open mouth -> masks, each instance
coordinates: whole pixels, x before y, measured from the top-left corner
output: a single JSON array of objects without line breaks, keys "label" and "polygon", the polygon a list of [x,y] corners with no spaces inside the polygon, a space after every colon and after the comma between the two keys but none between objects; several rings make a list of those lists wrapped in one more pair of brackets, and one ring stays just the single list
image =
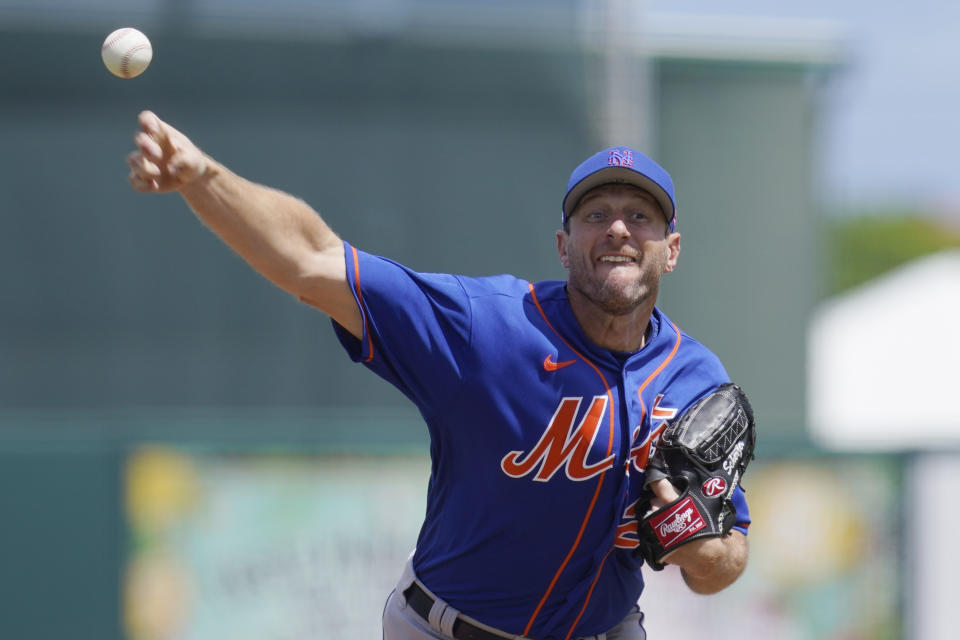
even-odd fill
[{"label": "open mouth", "polygon": [[612,264],[631,264],[636,263],[637,259],[629,256],[618,255],[618,256],[607,255],[605,256],[601,256],[598,261],[601,263]]}]

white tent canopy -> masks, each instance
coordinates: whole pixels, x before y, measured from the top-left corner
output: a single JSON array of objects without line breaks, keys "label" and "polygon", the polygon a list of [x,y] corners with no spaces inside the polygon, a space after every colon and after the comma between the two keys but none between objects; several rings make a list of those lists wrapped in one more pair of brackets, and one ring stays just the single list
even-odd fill
[{"label": "white tent canopy", "polygon": [[813,316],[808,335],[808,414],[812,439],[827,448],[869,450],[925,449],[960,446],[960,249],[927,256],[824,304]]}]

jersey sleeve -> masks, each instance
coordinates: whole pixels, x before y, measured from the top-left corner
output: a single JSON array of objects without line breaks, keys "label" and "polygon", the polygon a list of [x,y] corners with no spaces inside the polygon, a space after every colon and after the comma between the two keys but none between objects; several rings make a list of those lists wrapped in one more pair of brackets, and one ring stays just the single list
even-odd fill
[{"label": "jersey sleeve", "polygon": [[737,514],[736,521],[733,528],[744,534],[747,534],[751,519],[745,493],[742,486],[738,485],[731,496],[731,500],[736,508]]},{"label": "jersey sleeve", "polygon": [[471,313],[469,299],[457,277],[451,275],[418,273],[391,260],[365,253],[345,243],[347,279],[362,316],[363,334],[359,340],[334,321],[335,333],[353,361],[360,362],[400,390],[423,411],[430,412],[454,397],[470,333]]}]

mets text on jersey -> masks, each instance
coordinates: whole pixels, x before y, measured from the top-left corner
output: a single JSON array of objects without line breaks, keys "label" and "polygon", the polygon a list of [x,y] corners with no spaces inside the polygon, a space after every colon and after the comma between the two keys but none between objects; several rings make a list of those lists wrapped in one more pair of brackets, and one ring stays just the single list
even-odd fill
[{"label": "mets text on jersey", "polygon": [[[531,474],[534,481],[548,483],[562,467],[566,477],[573,481],[585,481],[613,468],[615,456],[611,455],[591,463],[587,459],[596,438],[608,404],[608,396],[595,396],[579,424],[574,424],[584,399],[579,397],[563,398],[538,441],[528,453],[514,450],[507,453],[501,460],[501,471],[513,478],[522,478]],[[633,438],[635,443],[631,448],[629,461],[637,472],[643,472],[660,436],[665,428],[668,420],[675,417],[678,409],[658,406],[663,396],[659,394],[651,410],[651,416],[661,421],[640,443],[635,442],[643,431],[640,425],[634,431]],[[635,533],[635,500],[623,512],[615,543],[617,547],[631,549],[639,545]]]},{"label": "mets text on jersey", "polygon": [[540,439],[524,458],[524,451],[512,451],[506,454],[501,461],[501,470],[510,477],[521,478],[531,473],[535,468],[540,467],[532,479],[542,482],[549,481],[562,466],[568,479],[575,481],[585,481],[612,468],[616,456],[612,455],[591,464],[586,461],[597,434],[608,403],[608,396],[595,396],[586,413],[575,429],[573,425],[583,399],[578,397],[563,398]]}]

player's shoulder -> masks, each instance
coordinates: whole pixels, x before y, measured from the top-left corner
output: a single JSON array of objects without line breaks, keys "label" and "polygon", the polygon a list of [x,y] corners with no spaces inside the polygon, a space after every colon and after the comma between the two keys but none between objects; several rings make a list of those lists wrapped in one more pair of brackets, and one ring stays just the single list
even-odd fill
[{"label": "player's shoulder", "polygon": [[496,275],[477,277],[460,275],[456,276],[467,295],[474,300],[479,300],[487,298],[522,299],[530,294],[531,282],[510,274],[500,274]]},{"label": "player's shoulder", "polygon": [[655,308],[651,319],[656,325],[657,340],[662,344],[664,349],[669,348],[673,354],[673,369],[677,374],[702,377],[706,380],[717,381],[718,384],[729,380],[727,372],[722,362],[715,352],[676,324],[660,308]]},{"label": "player's shoulder", "polygon": [[[531,284],[526,280],[510,274],[476,276],[454,273],[422,271],[394,259],[354,249],[345,243],[349,255],[351,250],[362,264],[361,271],[372,271],[396,278],[405,278],[414,280],[427,286],[434,284],[440,286],[454,286],[460,289],[471,299],[495,298],[525,298],[530,292]],[[347,257],[348,270],[355,267]],[[347,274],[352,277],[352,273]]]},{"label": "player's shoulder", "polygon": [[651,400],[664,410],[684,411],[698,399],[730,380],[729,376],[721,360],[713,351],[681,329],[657,309],[651,319],[660,324],[654,344],[647,346],[656,346],[658,373],[645,390]]}]

